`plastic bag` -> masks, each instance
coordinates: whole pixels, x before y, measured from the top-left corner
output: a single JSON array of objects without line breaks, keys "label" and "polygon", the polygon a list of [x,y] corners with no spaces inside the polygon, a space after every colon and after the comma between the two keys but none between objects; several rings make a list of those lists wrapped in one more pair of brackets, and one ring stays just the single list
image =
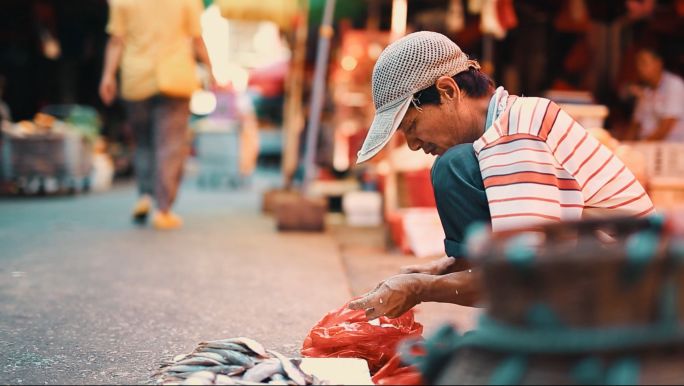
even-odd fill
[{"label": "plastic bag", "polygon": [[414,311],[409,311],[400,317],[395,319],[384,317],[379,318],[371,324],[366,317],[364,310],[350,310],[346,306],[327,313],[312,329],[304,341],[301,353],[304,357],[323,358],[361,358],[367,361],[373,375],[395,356],[397,347],[400,341],[409,338],[420,338],[423,330],[423,325],[414,321]]},{"label": "plastic bag", "polygon": [[372,381],[377,385],[422,385],[424,384],[422,376],[416,367],[410,366],[400,367],[401,363],[401,358],[400,354],[397,354],[373,376]]}]

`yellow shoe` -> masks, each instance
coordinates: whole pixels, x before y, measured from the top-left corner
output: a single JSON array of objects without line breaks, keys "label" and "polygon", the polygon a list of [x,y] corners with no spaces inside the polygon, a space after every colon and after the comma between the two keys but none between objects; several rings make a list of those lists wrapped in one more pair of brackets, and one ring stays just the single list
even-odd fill
[{"label": "yellow shoe", "polygon": [[168,230],[180,228],[183,224],[183,220],[178,216],[170,212],[164,213],[158,211],[153,214],[152,223],[154,227],[160,230]]},{"label": "yellow shoe", "polygon": [[139,223],[144,223],[147,219],[148,215],[151,210],[152,206],[152,199],[148,196],[142,196],[138,201],[135,206],[133,210],[132,215],[134,222]]}]

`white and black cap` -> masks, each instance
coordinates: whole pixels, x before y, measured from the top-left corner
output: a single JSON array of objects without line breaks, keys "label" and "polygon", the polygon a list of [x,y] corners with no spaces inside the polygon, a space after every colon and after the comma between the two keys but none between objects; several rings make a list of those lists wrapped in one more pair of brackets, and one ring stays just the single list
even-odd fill
[{"label": "white and black cap", "polygon": [[446,76],[451,77],[472,67],[479,69],[479,63],[469,59],[456,44],[447,37],[439,33],[423,31],[410,34],[389,45],[382,53],[375,65],[372,77],[372,87],[373,99],[376,110],[374,119],[361,149],[358,153],[357,164],[367,161],[374,156],[388,143],[400,124],[413,99],[414,94],[435,84],[440,77]]}]

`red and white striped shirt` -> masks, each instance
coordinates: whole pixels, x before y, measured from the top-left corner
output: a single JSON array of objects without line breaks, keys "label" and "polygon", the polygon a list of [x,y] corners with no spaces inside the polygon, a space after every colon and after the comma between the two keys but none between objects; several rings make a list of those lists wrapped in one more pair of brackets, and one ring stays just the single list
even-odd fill
[{"label": "red and white striped shirt", "polygon": [[506,106],[483,136],[473,144],[478,158],[490,210],[493,232],[555,221],[566,221],[614,216],[628,216],[639,217],[655,213],[654,206],[643,188],[634,176],[612,152],[603,146],[555,103],[547,99],[510,96],[506,93],[500,98],[508,98]]}]

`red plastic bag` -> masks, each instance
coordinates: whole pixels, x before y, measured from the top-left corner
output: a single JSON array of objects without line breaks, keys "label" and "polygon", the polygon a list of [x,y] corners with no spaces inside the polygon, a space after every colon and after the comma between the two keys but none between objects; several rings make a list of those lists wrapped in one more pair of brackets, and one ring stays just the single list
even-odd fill
[{"label": "red plastic bag", "polygon": [[373,375],[395,356],[398,343],[406,338],[420,338],[423,330],[423,325],[414,321],[414,311],[409,311],[400,317],[395,319],[384,317],[378,319],[379,325],[370,324],[363,310],[350,310],[346,306],[327,313],[312,329],[304,341],[301,353],[304,357],[323,358],[361,358],[367,361]]},{"label": "red plastic bag", "polygon": [[419,371],[414,366],[399,367],[401,363],[401,359],[400,354],[397,354],[373,376],[372,381],[377,385],[394,385],[417,386],[425,384]]}]

